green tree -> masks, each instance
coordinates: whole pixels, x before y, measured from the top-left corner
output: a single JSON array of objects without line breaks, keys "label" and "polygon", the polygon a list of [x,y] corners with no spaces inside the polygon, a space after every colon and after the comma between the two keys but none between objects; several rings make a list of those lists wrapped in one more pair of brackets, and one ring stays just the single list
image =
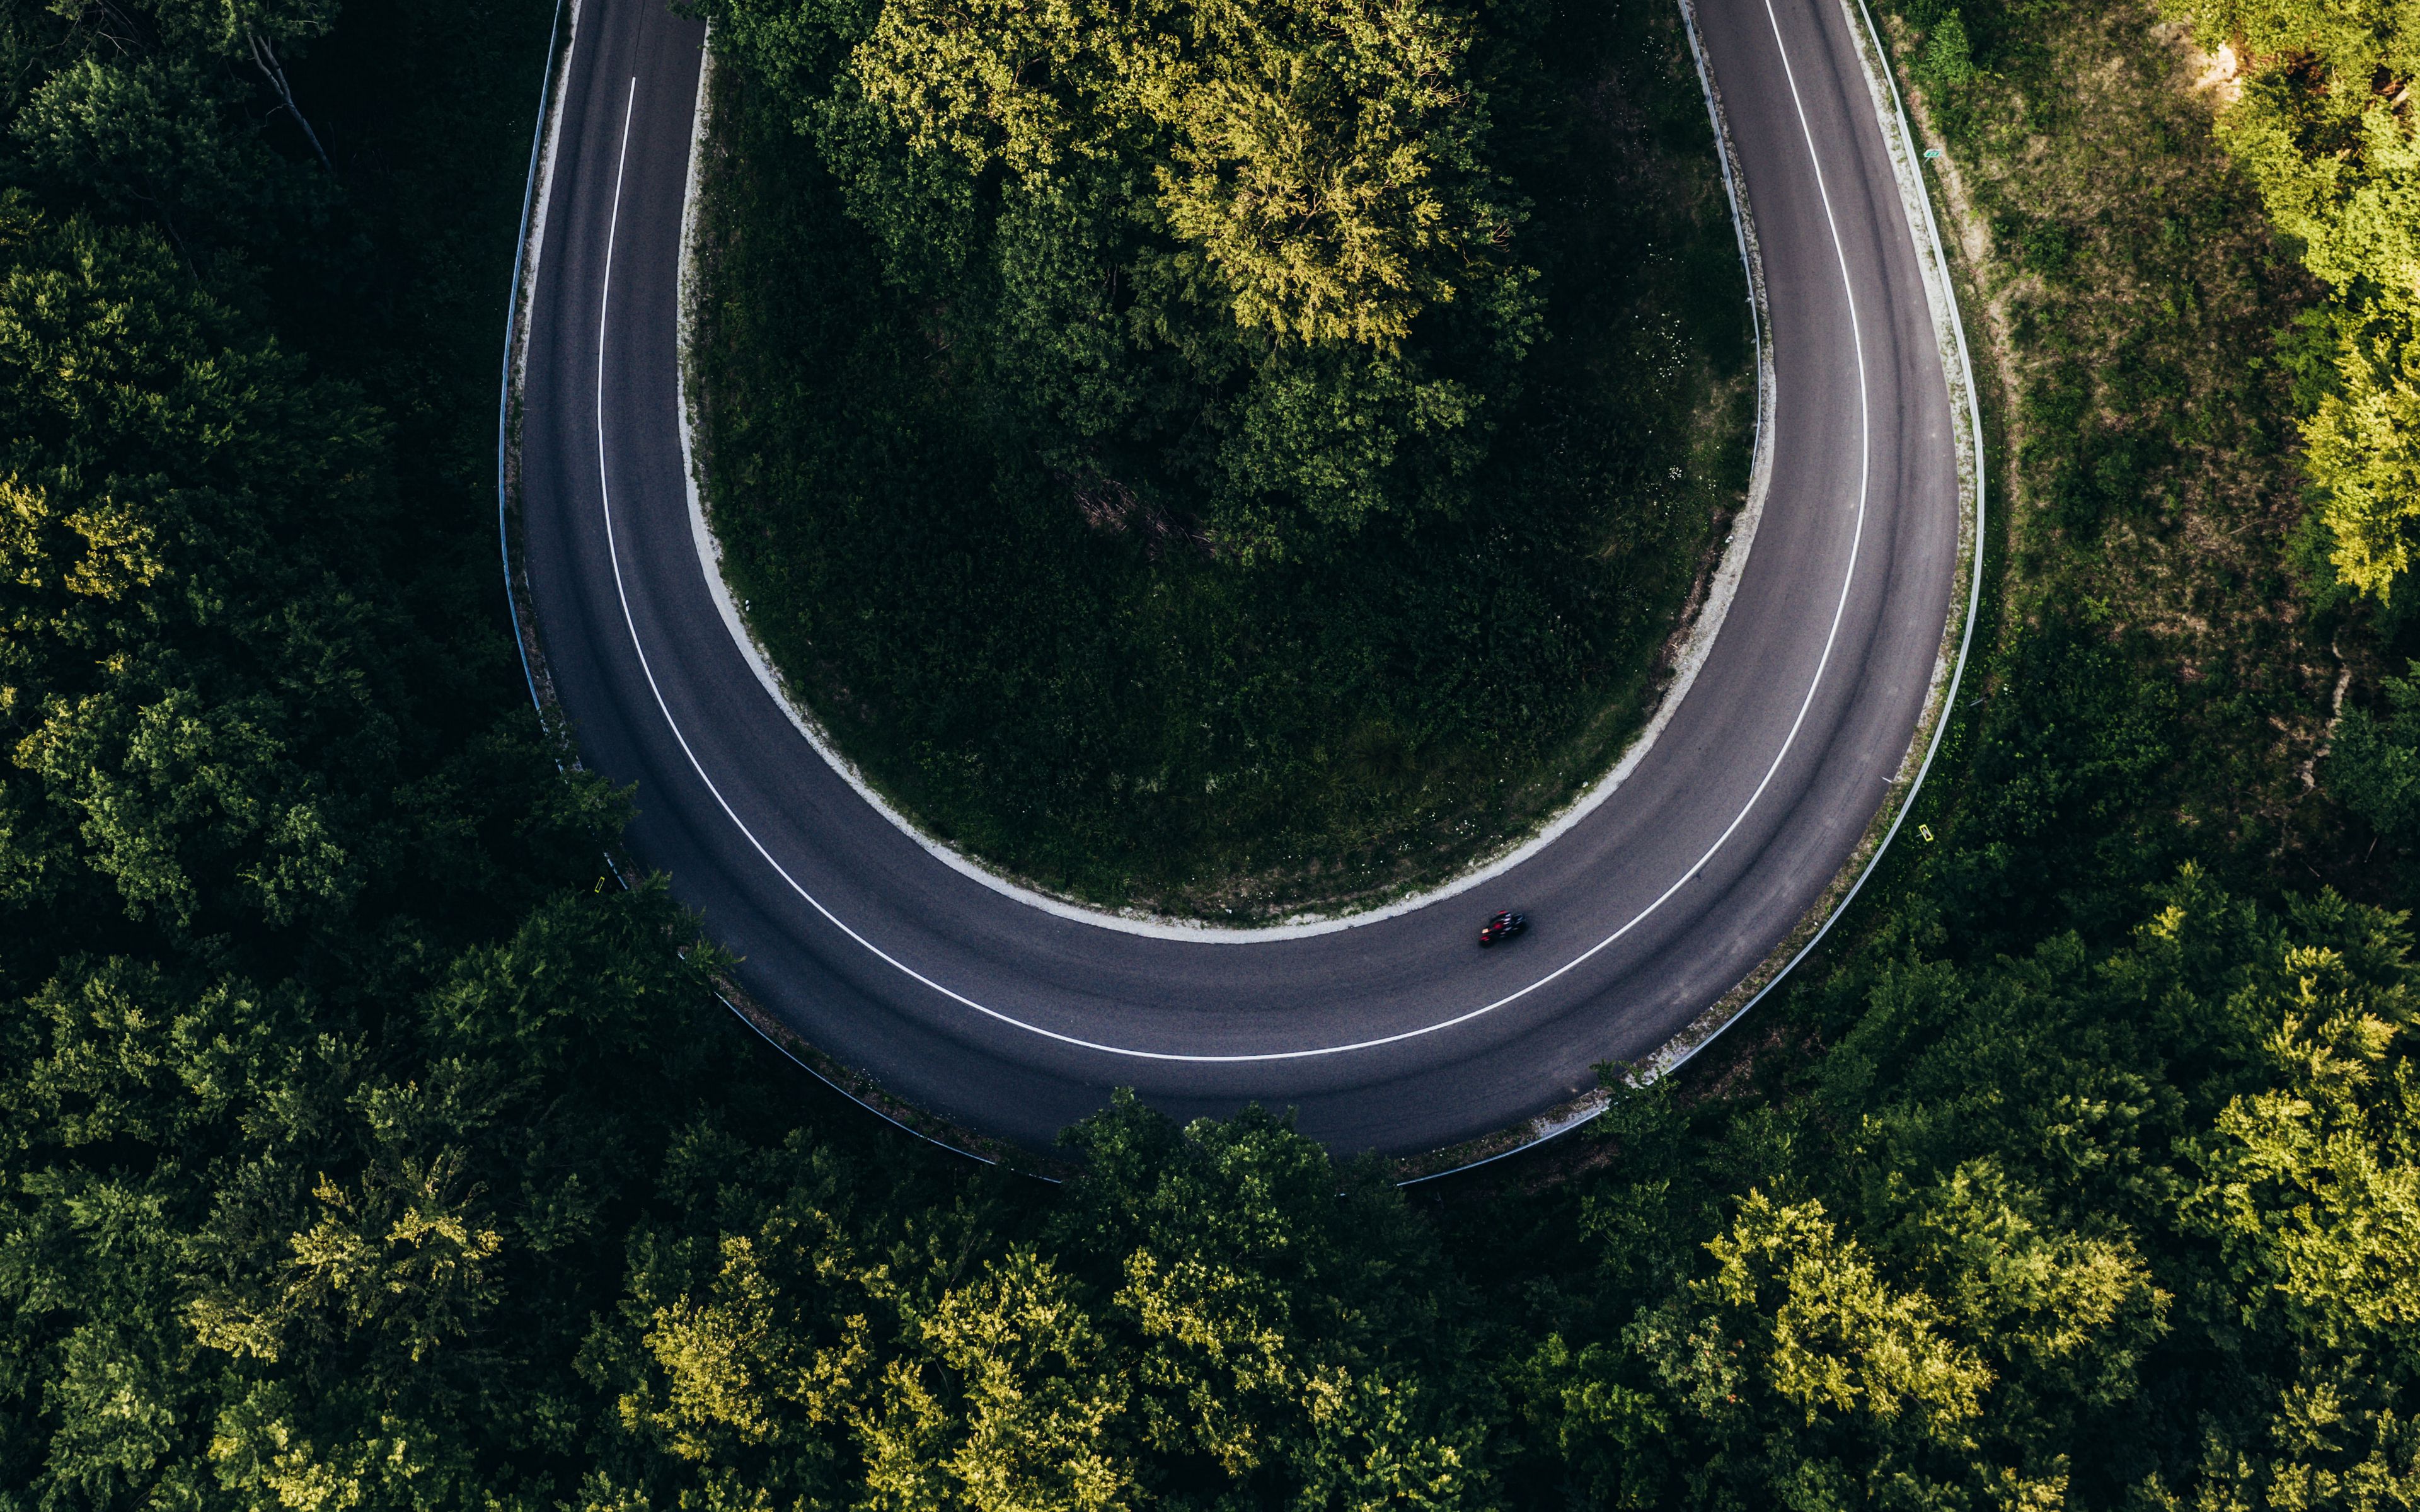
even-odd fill
[{"label": "green tree", "polygon": [[[212,245],[266,246],[326,213],[334,199],[327,153],[293,89],[285,63],[328,31],[336,8],[328,0],[159,0],[150,4],[88,4],[64,0],[59,5],[18,7],[0,16],[0,55],[41,63],[36,69],[14,63],[0,105],[20,153],[0,180],[36,183],[54,197],[159,225],[190,259],[204,256]],[[267,136],[283,118],[318,161],[308,167],[272,147]]]},{"label": "green tree", "polygon": [[2167,9],[2190,22],[2210,47],[2232,43],[2248,69],[2243,95],[2219,117],[2219,138],[2257,185],[2276,227],[2302,245],[2304,262],[2336,293],[2335,377],[2305,421],[2309,470],[2339,576],[2359,590],[2384,598],[2411,565],[2414,520],[2420,520],[2420,404],[2412,352],[2420,335],[2420,301],[2409,273],[2420,253],[2420,154],[2404,104],[2408,86],[2420,73],[2420,32],[2407,8],[2385,3],[2324,4],[2312,0],[2172,0]]},{"label": "green tree", "polygon": [[10,439],[0,466],[7,638],[0,644],[0,734],[15,767],[0,800],[9,817],[1,902],[81,912],[114,892],[116,910],[185,933],[225,928],[232,917],[276,928],[343,910],[380,857],[357,804],[400,778],[402,694],[385,641],[397,625],[372,586],[377,565],[365,548],[379,505],[380,424],[351,393],[307,378],[299,363],[195,288],[157,239],[76,221],[55,228],[16,200],[0,208],[0,425]]},{"label": "green tree", "polygon": [[923,1213],[854,1196],[830,1159],[796,1143],[778,1154],[700,1134],[672,1168],[688,1189],[715,1196],[634,1244],[630,1293],[586,1348],[591,1378],[616,1401],[633,1468],[610,1494],[722,1496],[745,1487],[790,1498],[838,1498],[852,1485],[875,1506],[1208,1506],[1279,1501],[1306,1507],[1472,1505],[1487,1500],[1482,1388],[1452,1314],[1467,1304],[1397,1193],[1367,1173],[1341,1174],[1317,1147],[1264,1113],[1181,1129],[1124,1096],[1068,1137],[1087,1164],[1051,1212],[1032,1227],[995,1197]]},{"label": "green tree", "polygon": [[2363,953],[2312,945],[2287,951],[2275,979],[2262,984],[2268,1085],[2229,1099],[2211,1131],[2190,1146],[2199,1178],[2182,1206],[2185,1222],[2218,1243],[2241,1324],[2290,1347],[2292,1366],[2281,1370],[2266,1431],[2211,1475],[2243,1505],[2368,1507],[2408,1504],[2420,1494],[2420,1437],[2407,1397],[2420,1365],[2420,1082],[2410,1053],[2415,1015],[2408,970],[2386,977]]},{"label": "green tree", "polygon": [[1921,925],[1892,937],[1792,1012],[1829,1048],[1779,1087],[1684,1103],[1665,1088],[1621,1093],[1609,1116],[1621,1172],[1590,1183],[1575,1206],[1584,1273],[1547,1275],[1524,1310],[1534,1338],[1506,1358],[1504,1378],[1526,1435],[1505,1475],[1527,1495],[1578,1494],[1609,1505],[2387,1506],[2415,1484],[2405,1397],[2415,1382],[2406,1273],[2420,1258],[2412,1225],[2411,946],[2400,918],[2322,894],[2274,916],[2234,899],[2190,868],[2160,890],[2130,941],[2098,952],[2068,934],[2024,957],[1957,966]]},{"label": "green tree", "polygon": [[1216,4],[1002,6],[887,4],[851,59],[853,80],[919,150],[950,150],[978,172],[996,161],[1017,178],[1050,178],[1066,160],[1140,169],[1155,191],[1153,218],[1177,247],[1151,251],[1137,272],[1153,283],[1217,285],[1239,325],[1299,342],[1399,346],[1420,311],[1503,273],[1497,252],[1518,216],[1500,208],[1480,153],[1487,118],[1464,69],[1471,20],[1418,1]]}]

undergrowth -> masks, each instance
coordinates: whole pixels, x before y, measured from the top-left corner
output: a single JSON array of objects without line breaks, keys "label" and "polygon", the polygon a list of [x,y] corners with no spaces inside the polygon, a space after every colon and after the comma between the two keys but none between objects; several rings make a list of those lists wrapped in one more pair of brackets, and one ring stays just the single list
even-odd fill
[{"label": "undergrowth", "polygon": [[1537,52],[1556,71],[1490,95],[1503,164],[1536,206],[1517,251],[1539,273],[1548,332],[1524,366],[1522,394],[1494,437],[1479,506],[1451,517],[1386,518],[1278,564],[1228,561],[1174,532],[1100,530],[1030,449],[944,382],[924,325],[881,280],[827,172],[768,85],[722,69],[708,224],[712,269],[699,349],[713,519],[751,624],[804,700],[879,790],[931,831],[992,864],[1094,903],[1243,921],[1363,901],[1439,878],[1528,829],[1604,771],[1652,706],[1662,651],[1745,484],[1753,393],[1745,293],[1702,100],[1676,13],[1658,3],[1555,15]]}]

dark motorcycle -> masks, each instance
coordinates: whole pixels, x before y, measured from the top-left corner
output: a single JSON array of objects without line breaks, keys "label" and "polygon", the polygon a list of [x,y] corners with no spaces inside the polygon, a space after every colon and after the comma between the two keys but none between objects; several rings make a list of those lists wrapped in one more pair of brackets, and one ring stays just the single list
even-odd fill
[{"label": "dark motorcycle", "polygon": [[1487,948],[1524,933],[1529,925],[1526,915],[1507,910],[1494,915],[1481,929],[1479,938],[1480,946]]}]

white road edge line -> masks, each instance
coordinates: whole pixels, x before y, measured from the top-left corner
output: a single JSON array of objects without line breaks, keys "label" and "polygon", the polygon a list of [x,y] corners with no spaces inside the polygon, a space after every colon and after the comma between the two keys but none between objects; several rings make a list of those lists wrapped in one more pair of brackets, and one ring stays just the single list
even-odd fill
[{"label": "white road edge line", "polygon": [[[1959,364],[1962,392],[1952,388],[1952,408],[1966,410],[1973,488],[1968,602],[1929,744],[1895,816],[1850,887],[1814,933],[1739,1010],[1677,1054],[1659,1057],[1642,1081],[1676,1072],[1747,1014],[1819,948],[1873,875],[1910,815],[1952,723],[1979,609],[1986,566],[1987,460],[1978,389],[1948,256],[1913,147],[1909,119],[1867,0],[1840,0],[1840,8],[1854,37],[1899,183],[1902,205],[1927,286],[1928,302],[1935,305],[1936,340],[1945,330]],[[1923,235],[1916,236],[1920,210]]]},{"label": "white road edge line", "polygon": [[1519,990],[1473,1010],[1423,1026],[1347,1043],[1287,1051],[1220,1055],[1152,1051],[1114,1045],[1056,1031],[986,1006],[932,980],[877,947],[833,914],[783,868],[732,808],[703,766],[670,711],[644,654],[624,584],[611,514],[603,408],[605,359],[613,261],[630,119],[635,108],[636,75],[631,78],[600,294],[596,402],[600,498],[613,571],[635,654],[668,725],[701,780],[739,832],[792,890],[849,938],[894,969],[936,993],[997,1022],[1070,1046],[1129,1058],[1185,1063],[1254,1063],[1312,1058],[1374,1049],[1434,1034],[1482,1017],[1528,995],[1586,963],[1630,933],[1692,880],[1724,846],[1761,799],[1792,747],[1825,675],[1855,577],[1869,500],[1870,474],[1870,405],[1862,334],[1850,270],[1814,140],[1771,0],[1765,1],[1839,265],[1859,377],[1861,426],[1861,473],[1849,564],[1820,660],[1788,734],[1749,799],[1698,861],[1633,918],[1581,954]]}]

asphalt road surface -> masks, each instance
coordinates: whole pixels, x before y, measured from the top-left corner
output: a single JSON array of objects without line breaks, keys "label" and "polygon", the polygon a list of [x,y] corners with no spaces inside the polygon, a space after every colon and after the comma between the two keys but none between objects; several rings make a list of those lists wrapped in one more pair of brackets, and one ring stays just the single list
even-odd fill
[{"label": "asphalt road surface", "polygon": [[[1592,1087],[1595,1063],[1647,1057],[1769,956],[1852,856],[1911,748],[1956,585],[1960,504],[1950,406],[1914,245],[1848,23],[1833,0],[1700,0],[1703,43],[1725,99],[1767,276],[1776,380],[1773,485],[1736,598],[1699,675],[1645,760],[1609,799],[1553,843],[1486,888],[1357,928],[1239,945],[1152,937],[1042,912],[945,867],[861,798],[806,743],[750,670],[715,609],[690,529],[677,411],[676,301],[684,193],[703,32],[656,0],[584,0],[568,71],[532,300],[523,406],[522,546],[537,634],[586,764],[637,790],[629,845],[735,953],[747,989],[807,1040],[916,1105],[1036,1148],[1125,1085],[1178,1118],[1232,1112],[1249,1101],[1298,1109],[1300,1127],[1340,1151],[1432,1149],[1514,1124]],[[1481,952],[1473,940],[1485,913],[1508,905],[1529,913],[1532,930],[1506,948]]]}]

